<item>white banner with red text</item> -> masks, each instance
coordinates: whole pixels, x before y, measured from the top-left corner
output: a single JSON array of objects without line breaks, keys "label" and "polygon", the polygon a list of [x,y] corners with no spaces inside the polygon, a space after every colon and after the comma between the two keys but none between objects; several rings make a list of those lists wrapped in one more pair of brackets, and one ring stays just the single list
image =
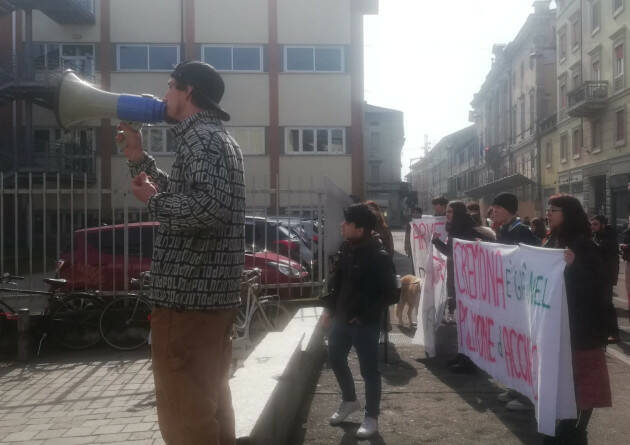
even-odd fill
[{"label": "white banner with red text", "polygon": [[415,275],[423,279],[423,284],[418,311],[418,326],[412,343],[423,346],[427,355],[431,357],[435,357],[436,347],[435,333],[442,319],[447,298],[446,287],[446,257],[434,248],[431,240],[434,233],[438,235],[442,240],[446,242],[445,217],[424,216],[420,219],[413,219],[412,224],[412,250]]},{"label": "white banner with red text", "polygon": [[511,246],[454,239],[453,244],[454,278],[457,306],[458,351],[467,356],[478,366],[504,385],[515,390],[529,398],[535,406],[539,432],[554,436],[556,420],[576,417],[576,412],[568,315],[564,277],[565,262],[562,250],[540,248],[523,245]]}]

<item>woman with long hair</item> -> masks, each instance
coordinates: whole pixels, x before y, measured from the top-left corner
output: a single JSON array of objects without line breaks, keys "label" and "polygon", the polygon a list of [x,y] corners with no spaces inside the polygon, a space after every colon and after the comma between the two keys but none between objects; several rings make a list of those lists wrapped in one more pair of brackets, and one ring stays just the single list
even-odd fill
[{"label": "woman with long hair", "polygon": [[[491,241],[486,234],[478,230],[474,221],[468,212],[465,204],[461,201],[450,201],[446,210],[446,230],[448,238],[447,241],[441,240],[437,234],[433,235],[432,242],[438,251],[439,251],[447,257],[447,300],[448,312],[447,319],[450,323],[454,321],[454,313],[456,306],[456,299],[454,278],[453,243],[454,238],[472,241],[476,240]],[[474,364],[464,355],[459,354],[453,359],[448,362],[452,365],[451,370],[460,373],[469,373],[474,372],[475,368]]]},{"label": "woman with long hair", "polygon": [[551,232],[544,247],[565,249],[565,279],[573,359],[573,370],[578,416],[577,420],[561,420],[558,426],[558,438],[545,437],[545,443],[569,443],[579,445],[587,444],[587,427],[594,408],[612,406],[610,385],[604,350],[607,342],[606,302],[605,293],[605,277],[602,258],[597,247],[591,238],[591,227],[587,216],[578,200],[571,195],[559,194],[551,197],[548,202],[547,214]]},{"label": "woman with long hair", "polygon": [[373,201],[366,201],[365,203],[376,216],[377,220],[377,224],[375,230],[378,234],[385,250],[393,257],[394,253],[394,246],[393,237],[391,231],[386,223],[385,218],[379,206]]},{"label": "woman with long hair", "polygon": [[613,301],[613,287],[617,284],[620,264],[619,253],[619,246],[615,230],[608,223],[608,219],[603,215],[596,215],[590,220],[593,236],[593,240],[598,247],[604,264],[605,277],[605,286],[608,321],[608,343],[617,343],[619,340],[619,330],[617,316]]}]

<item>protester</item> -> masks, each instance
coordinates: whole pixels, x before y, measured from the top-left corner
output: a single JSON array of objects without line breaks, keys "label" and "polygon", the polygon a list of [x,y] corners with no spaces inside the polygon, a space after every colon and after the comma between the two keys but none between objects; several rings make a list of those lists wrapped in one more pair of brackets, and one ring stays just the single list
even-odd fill
[{"label": "protester", "polygon": [[146,204],[152,220],[160,222],[155,238],[151,268],[152,288],[148,296],[154,306],[151,317],[152,366],[156,393],[158,422],[165,444],[235,444],[235,424],[229,384],[232,345],[230,339],[236,306],[240,304],[240,279],[244,261],[244,226],[245,192],[242,152],[221,121],[229,120],[229,115],[218,106],[224,91],[224,82],[213,67],[205,63],[194,61],[180,63],[171,74],[165,99],[167,119],[178,123],[172,129],[178,145],[171,174],[158,169],[154,158],[142,150],[141,134],[128,125],[122,124],[116,141],[126,144],[124,150],[133,179],[131,188],[137,199]]},{"label": "protester", "polygon": [[545,222],[543,218],[537,218],[532,219],[530,227],[533,234],[544,243],[548,235],[547,228]]},{"label": "protester", "polygon": [[437,197],[432,200],[432,204],[434,211],[434,216],[445,216],[446,212],[447,204],[448,206],[449,202],[447,198],[443,196],[438,196],[440,197]]},{"label": "protester", "polygon": [[377,218],[377,222],[375,230],[376,234],[379,236],[383,246],[392,258],[394,254],[394,243],[392,234],[387,224],[384,216],[379,206],[373,201],[366,201],[365,203],[373,212]]},{"label": "protester", "polygon": [[349,368],[347,359],[350,349],[354,346],[358,356],[362,376],[365,382],[366,401],[365,418],[356,434],[360,438],[368,438],[377,432],[380,400],[381,396],[381,378],[378,366],[379,321],[386,304],[385,295],[394,270],[392,259],[383,248],[379,240],[371,235],[377,224],[377,218],[366,204],[354,204],[344,211],[345,219],[341,228],[345,240],[340,249],[337,263],[329,284],[328,294],[322,299],[326,309],[322,317],[322,322],[326,328],[331,325],[328,342],[330,363],[342,392],[342,401],[339,408],[330,419],[331,425],[339,425],[351,414],[360,409],[360,404],[357,400],[353,376]]},{"label": "protester", "polygon": [[620,264],[619,255],[619,247],[615,230],[608,224],[608,219],[602,215],[597,215],[591,219],[591,229],[593,233],[593,240],[599,248],[603,260],[605,275],[605,286],[608,310],[608,343],[617,343],[619,340],[619,330],[616,310],[613,303],[613,287],[617,285]]},{"label": "protester", "polygon": [[518,211],[518,198],[513,194],[504,192],[496,196],[492,203],[494,222],[500,225],[500,229],[497,233],[497,242],[504,244],[516,245],[520,243],[537,246],[541,245],[541,241],[533,234],[528,226],[524,225],[516,215]]},{"label": "protester", "polygon": [[[623,234],[623,244],[619,247],[621,247],[622,260],[623,259],[625,263],[625,282],[628,304],[630,308],[630,216],[629,221],[627,228]],[[630,311],[628,316],[630,321]]]},{"label": "protester", "polygon": [[[464,240],[480,240],[489,241],[483,233],[476,228],[472,218],[467,212],[466,205],[460,201],[451,201],[446,210],[446,230],[448,237],[448,241],[441,240],[438,234],[434,234],[432,238],[432,242],[438,251],[447,256],[447,304],[448,309],[447,322],[454,322],[454,313],[456,306],[456,298],[454,276],[453,245],[453,239],[456,238]],[[475,371],[475,365],[465,356],[459,353],[453,360],[449,361],[452,372],[463,373],[470,373]]]},{"label": "protester", "polygon": [[578,200],[572,196],[561,194],[552,196],[549,200],[547,212],[551,234],[544,247],[565,249],[565,259],[567,263],[565,270],[565,278],[571,341],[573,353],[573,370],[578,418],[560,421],[557,428],[557,437],[545,437],[544,444],[569,444],[582,445],[587,444],[587,427],[594,408],[612,406],[610,385],[604,349],[607,341],[607,327],[605,285],[606,278],[603,269],[603,262],[597,247],[591,238],[591,230],[588,218]]},{"label": "protester", "polygon": [[412,210],[411,220],[408,223],[406,227],[405,233],[404,246],[406,255],[413,261],[412,247],[411,245],[413,236],[412,235],[412,223],[413,219],[418,219],[422,217],[422,209],[419,207],[417,207]]},{"label": "protester", "polygon": [[467,210],[473,221],[477,230],[485,235],[486,238],[493,241],[496,240],[496,233],[489,227],[483,225],[480,213],[480,208],[479,204],[475,202],[467,203]]}]

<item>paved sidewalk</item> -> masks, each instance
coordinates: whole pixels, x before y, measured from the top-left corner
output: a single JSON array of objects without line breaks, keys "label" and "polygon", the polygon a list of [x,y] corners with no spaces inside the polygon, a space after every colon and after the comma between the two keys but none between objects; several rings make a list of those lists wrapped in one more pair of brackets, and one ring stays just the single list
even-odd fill
[{"label": "paved sidewalk", "polygon": [[147,349],[127,353],[115,352],[105,349],[97,349],[89,352],[71,353],[64,351],[50,351],[48,355],[65,359],[43,360],[27,365],[0,363],[0,444],[26,444],[65,445],[102,443],[115,444],[163,444],[157,424],[153,380]]},{"label": "paved sidewalk", "polygon": [[[330,427],[327,420],[337,408],[340,401],[339,389],[331,369],[325,367],[302,412],[302,423],[295,431],[292,444],[325,445],[368,443],[375,445],[456,444],[540,444],[541,438],[537,433],[533,412],[510,412],[496,399],[499,389],[487,375],[480,372],[472,376],[451,374],[443,359],[426,359],[421,348],[404,341],[411,332],[404,333],[394,332],[391,339],[398,345],[390,345],[389,364],[381,363],[383,379],[383,396],[379,421],[380,434],[367,442],[360,442],[353,436],[362,420],[362,413],[353,414],[350,422],[338,427]],[[613,408],[595,410],[589,429],[590,444],[626,444],[630,435],[630,366],[609,357],[608,363],[613,393]],[[358,367],[356,356],[353,351],[350,361],[357,388],[358,399],[364,404],[364,387]]]}]

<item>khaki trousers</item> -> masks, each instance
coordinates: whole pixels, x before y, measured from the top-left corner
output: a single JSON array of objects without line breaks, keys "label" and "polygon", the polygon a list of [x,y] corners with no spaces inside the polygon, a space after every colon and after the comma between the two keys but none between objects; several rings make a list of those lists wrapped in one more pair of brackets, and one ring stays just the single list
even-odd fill
[{"label": "khaki trousers", "polygon": [[151,322],[152,362],[156,394],[158,420],[163,439],[167,445],[233,445],[235,441],[234,415],[229,386],[229,371],[231,359],[231,334],[235,311],[231,309],[199,311],[179,311],[163,308],[155,308],[152,313]]}]

